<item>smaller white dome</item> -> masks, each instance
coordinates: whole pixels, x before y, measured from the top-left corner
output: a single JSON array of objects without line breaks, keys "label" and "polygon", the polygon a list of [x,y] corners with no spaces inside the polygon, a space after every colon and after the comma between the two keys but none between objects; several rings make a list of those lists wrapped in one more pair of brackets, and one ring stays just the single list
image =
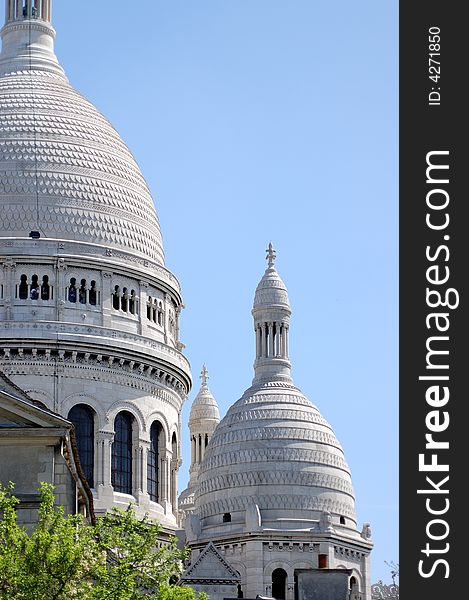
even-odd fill
[{"label": "smaller white dome", "polygon": [[191,409],[189,421],[190,426],[201,420],[214,420],[218,422],[220,421],[220,415],[218,406],[216,401],[206,384],[202,384],[201,388],[194,401]]},{"label": "smaller white dome", "polygon": [[283,308],[290,312],[290,306],[287,289],[283,281],[277,272],[274,265],[275,257],[275,251],[271,243],[269,243],[268,254],[267,258],[268,262],[268,266],[256,289],[253,306],[253,313],[258,310],[265,309],[271,309],[279,307]]}]

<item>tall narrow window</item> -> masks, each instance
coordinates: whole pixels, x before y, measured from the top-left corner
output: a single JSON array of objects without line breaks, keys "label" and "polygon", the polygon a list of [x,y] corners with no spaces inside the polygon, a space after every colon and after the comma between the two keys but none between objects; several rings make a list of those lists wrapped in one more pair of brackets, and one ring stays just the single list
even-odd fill
[{"label": "tall narrow window", "polygon": [[31,281],[30,296],[32,300],[37,300],[39,297],[40,289],[37,275],[33,275]]},{"label": "tall narrow window", "polygon": [[128,291],[126,287],[124,287],[123,290],[121,301],[121,305],[122,311],[127,312],[128,310]]},{"label": "tall narrow window", "polygon": [[45,274],[42,279],[41,291],[40,296],[42,300],[49,300],[50,298],[50,292],[49,277]]},{"label": "tall narrow window", "polygon": [[129,311],[131,314],[135,314],[136,310],[136,299],[135,290],[131,290],[131,293],[129,299]]},{"label": "tall narrow window", "polygon": [[25,300],[23,299],[27,299],[28,295],[28,288],[27,277],[24,273],[20,278],[19,291],[19,298]]},{"label": "tall narrow window", "polygon": [[70,280],[70,284],[68,292],[68,298],[69,302],[76,303],[77,299],[76,278],[72,277]]},{"label": "tall narrow window", "polygon": [[87,291],[86,286],[86,279],[81,279],[79,291],[78,293],[79,303],[84,304],[86,304],[86,295]]},{"label": "tall narrow window", "polygon": [[89,304],[93,306],[97,304],[97,296],[96,285],[96,281],[92,280],[90,284],[89,297]]},{"label": "tall narrow window", "polygon": [[114,290],[113,297],[113,307],[115,310],[119,310],[120,308],[120,289],[118,285],[116,285]]},{"label": "tall narrow window", "polygon": [[285,570],[278,568],[273,571],[272,576],[272,596],[278,600],[286,600],[286,594],[287,574]]},{"label": "tall narrow window", "polygon": [[112,448],[112,484],[115,491],[128,494],[132,494],[132,432],[133,418],[130,413],[123,411],[116,416],[114,426],[115,431],[114,442]]},{"label": "tall narrow window", "polygon": [[94,467],[94,412],[89,406],[82,404],[77,404],[69,412],[68,418],[75,426],[76,439],[81,466],[90,487],[94,487],[94,479],[93,475]]},{"label": "tall narrow window", "polygon": [[157,421],[152,423],[150,431],[150,445],[147,462],[147,488],[150,499],[155,502],[159,502],[159,467],[160,455],[159,450],[162,433],[162,425]]}]

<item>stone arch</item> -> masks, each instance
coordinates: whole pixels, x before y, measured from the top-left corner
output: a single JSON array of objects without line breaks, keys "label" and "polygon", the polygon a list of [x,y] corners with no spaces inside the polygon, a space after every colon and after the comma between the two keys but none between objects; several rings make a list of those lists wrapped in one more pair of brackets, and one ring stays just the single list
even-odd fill
[{"label": "stone arch", "polygon": [[161,410],[155,410],[149,414],[145,420],[147,425],[146,431],[149,431],[152,424],[155,420],[159,421],[163,427],[166,442],[171,439],[172,432],[172,428],[170,428],[169,423],[167,418]]},{"label": "stone arch", "polygon": [[[264,579],[267,583],[271,583],[272,579],[272,573],[277,569],[283,569],[287,574],[287,578],[288,582],[293,581],[294,571],[292,564],[290,562],[286,561],[273,560],[268,563],[264,568]],[[308,566],[311,568],[311,565]]]},{"label": "stone arch", "polygon": [[61,413],[66,416],[74,405],[79,404],[85,404],[91,407],[96,414],[97,426],[97,430],[104,428],[106,424],[106,417],[105,413],[101,408],[98,399],[93,395],[83,392],[77,392],[79,393],[74,393],[64,398],[61,404]]},{"label": "stone arch", "polygon": [[350,577],[350,579],[354,578],[358,586],[358,592],[363,591],[363,579],[362,575],[359,570],[353,567],[347,567],[352,569],[352,573]]},{"label": "stone arch", "polygon": [[119,412],[124,411],[128,411],[135,417],[138,428],[139,434],[146,433],[147,431],[145,419],[141,410],[137,406],[130,402],[126,401],[115,401],[109,408],[106,414],[106,423],[114,423],[115,418]]}]

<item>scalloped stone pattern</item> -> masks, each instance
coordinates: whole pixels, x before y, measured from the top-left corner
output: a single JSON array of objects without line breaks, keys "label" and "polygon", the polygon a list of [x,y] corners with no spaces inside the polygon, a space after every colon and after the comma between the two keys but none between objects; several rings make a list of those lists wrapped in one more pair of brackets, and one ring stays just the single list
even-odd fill
[{"label": "scalloped stone pattern", "polygon": [[137,163],[117,132],[92,104],[70,86],[64,77],[43,71],[11,73],[0,78],[0,226],[4,237],[27,237],[30,231],[37,229],[37,208],[39,213],[39,229],[45,237],[89,242],[108,247],[117,247],[143,256],[164,265],[164,257],[160,227],[150,192]]},{"label": "scalloped stone pattern", "polygon": [[220,521],[220,515],[233,511],[237,500],[247,506],[250,501],[258,504],[261,511],[268,510],[270,515],[266,520],[281,523],[294,504],[301,514],[301,518],[315,520],[323,509],[356,520],[355,503],[350,471],[346,462],[343,450],[331,427],[318,410],[296,387],[287,383],[253,385],[231,408],[216,429],[206,451],[198,481],[199,487],[196,497],[196,512],[211,523]]}]

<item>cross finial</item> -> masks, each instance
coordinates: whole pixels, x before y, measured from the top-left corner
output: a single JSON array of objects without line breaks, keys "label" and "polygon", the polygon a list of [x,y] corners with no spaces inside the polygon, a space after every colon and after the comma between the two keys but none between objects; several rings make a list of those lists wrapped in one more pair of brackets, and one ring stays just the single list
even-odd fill
[{"label": "cross finial", "polygon": [[275,251],[271,242],[269,242],[269,245],[267,251],[266,249],[267,255],[266,260],[268,260],[268,264],[269,268],[274,266],[274,264],[276,257],[276,251]]},{"label": "cross finial", "polygon": [[205,386],[207,385],[207,381],[209,377],[208,375],[208,371],[206,368],[205,363],[202,368],[200,377],[202,381],[202,385]]}]

